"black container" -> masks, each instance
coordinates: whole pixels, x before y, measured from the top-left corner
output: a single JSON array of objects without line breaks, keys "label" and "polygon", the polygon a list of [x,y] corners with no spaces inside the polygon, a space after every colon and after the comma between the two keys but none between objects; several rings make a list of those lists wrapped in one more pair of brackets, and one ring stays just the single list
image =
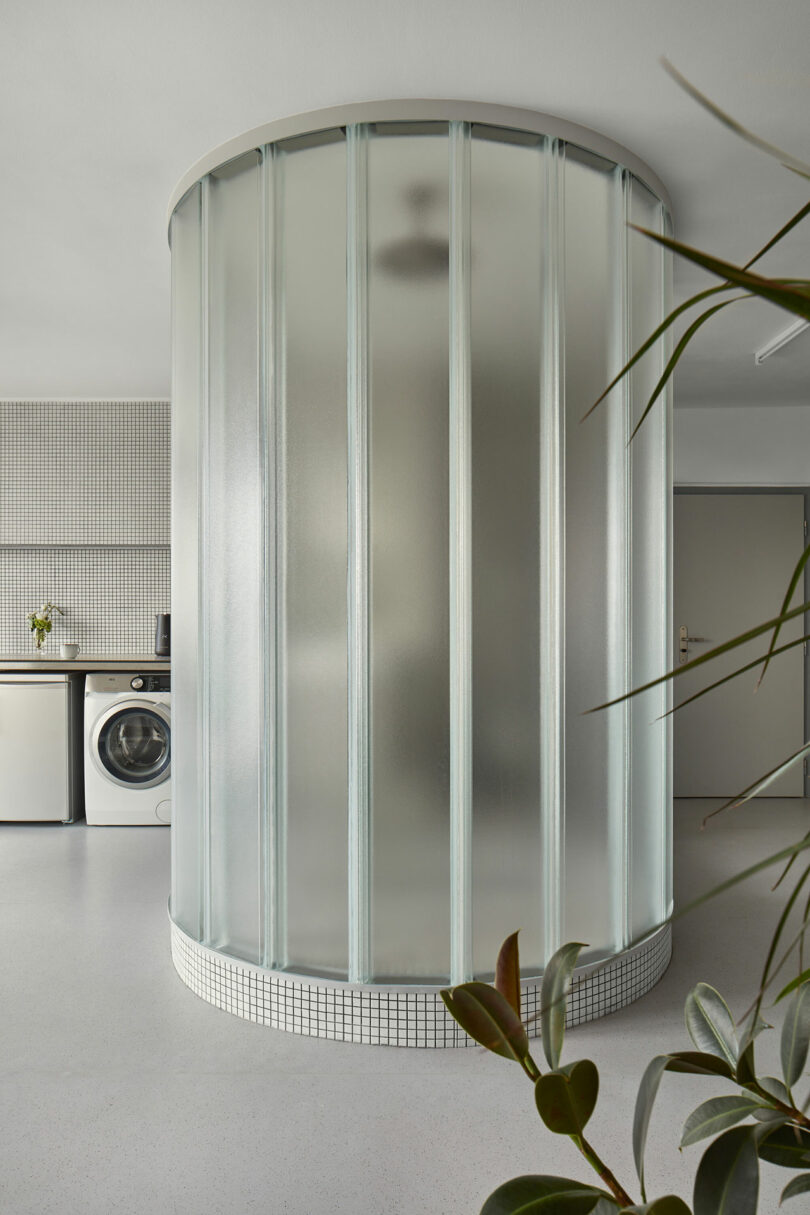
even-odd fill
[{"label": "black container", "polygon": [[170,613],[156,614],[155,649],[155,655],[161,657],[170,657]]}]

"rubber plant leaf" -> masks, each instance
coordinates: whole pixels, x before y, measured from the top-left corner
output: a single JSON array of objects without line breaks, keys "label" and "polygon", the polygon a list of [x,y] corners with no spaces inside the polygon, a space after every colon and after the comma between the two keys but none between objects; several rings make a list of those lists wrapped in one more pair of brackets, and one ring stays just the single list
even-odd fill
[{"label": "rubber plant leaf", "polygon": [[761,1159],[781,1167],[790,1168],[810,1168],[810,1133],[794,1125],[782,1125],[766,1132],[765,1138],[760,1142],[758,1151]]},{"label": "rubber plant leaf", "polygon": [[665,1057],[668,1061],[666,1070],[674,1072],[684,1073],[718,1075],[730,1080],[734,1079],[734,1071],[725,1058],[707,1052],[691,1051],[674,1052]]},{"label": "rubber plant leaf", "polygon": [[810,1192],[810,1173],[803,1173],[792,1179],[785,1187],[782,1192],[780,1199],[780,1205],[787,1199],[802,1193]]},{"label": "rubber plant leaf", "polygon": [[520,1016],[520,974],[518,940],[518,932],[514,932],[504,941],[500,949],[496,964],[494,986],[509,1003],[519,1018]]},{"label": "rubber plant leaf", "polygon": [[477,1042],[491,1051],[506,1058],[519,1062],[523,1061],[529,1053],[528,1039],[525,1028],[509,1003],[501,994],[488,984],[480,982],[471,982],[440,993],[449,1012],[463,1029]]},{"label": "rubber plant leaf", "polygon": [[782,1027],[780,1050],[783,1073],[786,1084],[789,1090],[801,1076],[806,1062],[810,1040],[810,982],[804,982],[792,993]]},{"label": "rubber plant leaf", "polygon": [[622,1208],[621,1215],[692,1215],[690,1209],[682,1199],[673,1195],[668,1195],[656,1199],[651,1202]]},{"label": "rubber plant leaf", "polygon": [[669,1056],[664,1055],[653,1058],[645,1070],[640,1084],[635,1106],[632,1138],[635,1165],[641,1189],[642,1198],[646,1199],[644,1168],[644,1153],[652,1110],[662,1076],[668,1066]]},{"label": "rubber plant leaf", "polygon": [[480,1215],[559,1215],[591,1215],[600,1201],[613,1199],[606,1192],[570,1179],[548,1175],[525,1175],[513,1179],[498,1187],[487,1199],[481,1209]]},{"label": "rubber plant leaf", "polygon": [[676,1054],[657,1056],[649,1063],[642,1077],[635,1105],[632,1140],[635,1165],[641,1189],[642,1199],[646,1201],[644,1156],[651,1113],[664,1071],[672,1071],[723,1076],[728,1079],[733,1079],[732,1070],[726,1060],[713,1055],[699,1052],[680,1052]]},{"label": "rubber plant leaf", "polygon": [[541,1034],[543,1049],[549,1066],[553,1071],[558,1068],[563,1044],[566,1008],[566,991],[579,954],[586,945],[576,942],[564,944],[552,957],[544,969],[541,990]]},{"label": "rubber plant leaf", "polygon": [[732,1068],[736,1068],[738,1048],[733,1018],[724,998],[710,985],[700,982],[688,995],[685,1002],[685,1020],[688,1033],[698,1050],[724,1058]]},{"label": "rubber plant leaf", "polygon": [[758,1083],[763,1090],[778,1101],[789,1106],[791,1101],[790,1094],[782,1081],[775,1077],[767,1076],[759,1079]]},{"label": "rubber plant leaf", "polygon": [[757,1081],[755,1066],[755,1042],[753,1037],[748,1038],[744,1036],[740,1050],[736,1073],[737,1082],[743,1087],[749,1087],[755,1085]]},{"label": "rubber plant leaf", "polygon": [[756,1215],[759,1185],[759,1166],[754,1127],[734,1127],[724,1133],[710,1145],[702,1157],[695,1179],[693,1197],[694,1215]]},{"label": "rubber plant leaf", "polygon": [[743,1083],[741,1076],[741,1071],[747,1071],[746,1079],[750,1079],[755,1076],[754,1053],[754,1044],[759,1035],[764,1031],[773,1027],[761,1017],[759,1009],[755,1006],[742,1023],[739,1041],[737,1073],[739,1082]]},{"label": "rubber plant leaf", "polygon": [[766,1107],[760,1102],[746,1095],[726,1096],[709,1099],[694,1110],[685,1121],[680,1144],[681,1149],[705,1138],[716,1135]]},{"label": "rubber plant leaf", "polygon": [[574,1063],[559,1071],[546,1072],[535,1081],[535,1100],[538,1111],[547,1128],[556,1134],[581,1135],[595,1108],[599,1087],[599,1077],[596,1065],[590,1060],[586,1059]]}]

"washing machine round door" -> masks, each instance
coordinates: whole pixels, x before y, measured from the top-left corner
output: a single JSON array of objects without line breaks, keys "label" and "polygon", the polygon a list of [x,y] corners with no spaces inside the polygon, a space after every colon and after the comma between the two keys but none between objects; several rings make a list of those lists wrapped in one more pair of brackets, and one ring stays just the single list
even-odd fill
[{"label": "washing machine round door", "polygon": [[170,776],[171,739],[170,716],[167,707],[151,701],[133,700],[118,703],[103,713],[95,724],[91,741],[91,753],[94,761],[103,775],[118,785],[131,788],[149,788],[160,784]]}]

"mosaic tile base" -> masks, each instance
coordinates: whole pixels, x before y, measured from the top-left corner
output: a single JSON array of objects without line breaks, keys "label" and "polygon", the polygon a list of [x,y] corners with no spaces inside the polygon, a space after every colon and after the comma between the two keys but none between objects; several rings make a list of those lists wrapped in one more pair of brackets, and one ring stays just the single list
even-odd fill
[{"label": "mosaic tile base", "polygon": [[[205,948],[171,923],[172,959],[179,975],[195,994],[217,1007],[251,1021],[294,1033],[366,1044],[419,1047],[464,1047],[477,1045],[447,1013],[437,987],[416,987],[349,984],[267,970]],[[647,993],[663,975],[671,958],[671,928],[668,924],[647,941],[601,965],[578,969],[568,1000],[566,1025],[574,1026],[616,1011]],[[532,979],[522,982],[521,1011],[530,1036],[539,1036],[540,980]]]}]

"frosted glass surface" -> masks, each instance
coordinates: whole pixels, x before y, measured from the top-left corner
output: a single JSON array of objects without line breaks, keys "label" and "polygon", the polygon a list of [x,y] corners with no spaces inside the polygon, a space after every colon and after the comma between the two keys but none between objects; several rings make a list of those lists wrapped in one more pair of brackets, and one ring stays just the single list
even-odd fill
[{"label": "frosted glass surface", "polygon": [[543,209],[541,148],[474,138],[472,148],[472,303],[473,735],[473,962],[476,975],[491,975],[501,941],[520,926],[521,964],[526,972],[543,968],[542,893],[540,887],[538,598],[539,594],[539,411]]},{"label": "frosted glass surface", "polygon": [[[630,683],[635,688],[668,671],[666,604],[669,593],[666,507],[670,492],[666,459],[666,403],[662,395],[632,443],[632,543],[633,641]],[[632,937],[666,917],[665,878],[667,859],[666,816],[667,723],[659,719],[669,704],[666,684],[635,697],[629,704],[631,731],[630,812],[631,864],[630,887],[630,929]],[[634,352],[663,318],[663,269],[661,248],[636,232],[629,235],[630,263],[630,348]],[[664,367],[659,346],[635,367],[631,380],[634,417],[639,418]],[[642,185],[632,181],[630,215],[632,223],[648,229],[661,230],[661,205]]]},{"label": "frosted glass surface", "polygon": [[378,982],[395,975],[440,981],[449,975],[448,430],[448,146],[446,134],[371,138],[369,145],[369,341],[371,380],[370,435],[371,696],[372,710],[371,747],[373,971]]},{"label": "frosted glass surface", "polygon": [[284,538],[282,651],[287,815],[287,899],[288,963],[291,968],[345,975],[347,966],[347,612],[346,267],[346,186],[345,147],[342,141],[277,155],[276,165],[281,183],[279,223],[283,256],[280,266],[281,345],[282,483],[280,491]]},{"label": "frosted glass surface", "polygon": [[662,367],[658,350],[582,425],[581,418],[663,314],[664,255],[641,237],[626,234],[625,219],[656,229],[663,221],[660,203],[617,165],[559,141],[457,121],[352,127],[340,129],[308,134],[242,157],[204,178],[179,204],[172,219],[174,332],[173,427],[174,796],[172,914],[184,931],[231,955],[291,971],[385,982],[446,982],[451,973],[490,977],[501,940],[519,927],[523,971],[536,974],[560,939],[587,941],[586,959],[607,955],[668,911],[668,730],[656,719],[668,702],[660,689],[608,712],[586,712],[667,667],[669,481],[668,420],[659,407],[627,451],[626,439]]},{"label": "frosted glass surface", "polygon": [[262,533],[262,485],[259,443],[259,317],[260,179],[258,157],[252,154],[211,177],[209,209],[209,315],[210,333],[205,594],[207,631],[204,653],[208,679],[208,756],[210,767],[210,944],[252,961],[261,959],[260,858],[260,817],[263,811],[260,757],[263,656],[260,652],[260,620],[266,592],[260,582]]},{"label": "frosted glass surface", "polygon": [[199,628],[199,515],[201,500],[198,472],[200,455],[199,406],[201,387],[201,261],[200,188],[197,184],[175,210],[171,224],[173,336],[172,430],[171,442],[172,476],[172,613],[176,622],[183,621],[182,629],[176,626],[173,641],[172,720],[172,882],[171,913],[178,925],[197,940],[202,936],[202,842],[203,774],[199,743],[200,693],[198,678]]},{"label": "frosted glass surface", "polygon": [[614,400],[599,408],[583,425],[579,422],[613,376],[611,315],[615,297],[614,259],[611,251],[613,191],[613,175],[574,160],[571,148],[567,150],[565,172],[565,366],[566,388],[565,491],[566,513],[565,555],[566,571],[566,714],[565,864],[563,939],[588,943],[587,955],[604,953],[614,946],[611,908],[618,878],[609,872],[610,842],[608,794],[608,716],[621,708],[584,716],[585,711],[607,700],[612,638],[608,624],[608,590],[614,556],[609,545],[610,410],[618,407]]}]

